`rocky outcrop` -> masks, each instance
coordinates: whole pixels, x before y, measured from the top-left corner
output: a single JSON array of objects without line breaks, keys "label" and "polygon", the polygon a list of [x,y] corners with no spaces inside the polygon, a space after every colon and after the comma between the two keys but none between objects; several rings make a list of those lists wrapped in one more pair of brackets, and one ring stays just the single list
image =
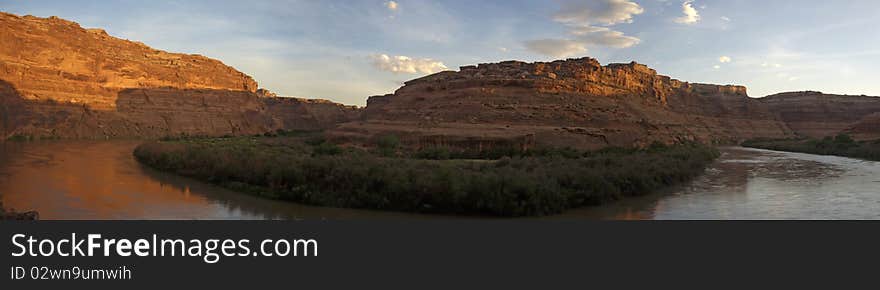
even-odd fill
[{"label": "rocky outcrop", "polygon": [[854,138],[862,140],[880,140],[880,112],[877,112],[864,117],[858,122],[846,129],[844,132],[853,136]]},{"label": "rocky outcrop", "polygon": [[255,93],[258,85],[252,78],[216,60],[197,55],[168,53],[150,48],[143,44],[112,37],[102,30],[81,28],[78,24],[54,17],[41,18],[0,13],[0,89],[0,110],[4,113],[2,118],[3,138],[15,135],[67,138],[149,137],[188,135],[256,134],[278,128],[277,121],[267,113],[266,107]]},{"label": "rocky outcrop", "polygon": [[393,133],[404,136],[405,140],[426,144],[441,143],[491,143],[495,140],[521,140],[523,146],[565,146],[595,148],[607,146],[642,146],[655,142],[673,143],[688,140],[707,142],[729,143],[756,137],[793,137],[793,132],[760,102],[748,97],[745,87],[687,83],[659,75],[652,69],[637,63],[601,65],[595,59],[583,58],[545,63],[506,62],[463,67],[457,72],[447,71],[410,81],[392,95],[371,97],[364,112],[363,121],[343,124],[334,134],[347,137],[368,136]]},{"label": "rocky outcrop", "polygon": [[880,125],[876,120],[876,114],[880,113],[880,98],[865,96],[831,95],[812,91],[782,93],[758,99],[773,112],[779,115],[786,124],[800,136],[820,138],[846,132],[853,133],[862,139],[880,137]]},{"label": "rocky outcrop", "polygon": [[315,99],[308,99],[289,97],[281,97],[273,94],[263,99],[267,107],[270,114],[280,120],[283,129],[290,131],[308,131],[323,130],[335,128],[339,124],[359,119],[361,114],[361,109],[357,107],[344,105],[325,100]]}]

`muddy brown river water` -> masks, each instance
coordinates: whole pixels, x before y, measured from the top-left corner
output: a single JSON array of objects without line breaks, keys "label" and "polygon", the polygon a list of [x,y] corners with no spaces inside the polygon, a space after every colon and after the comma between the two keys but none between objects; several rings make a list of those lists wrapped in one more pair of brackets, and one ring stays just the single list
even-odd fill
[{"label": "muddy brown river water", "polygon": [[[7,208],[38,211],[43,219],[367,219],[430,219],[451,217],[315,207],[257,198],[186,178],[153,170],[136,162],[131,154],[138,141],[66,141],[62,142],[0,142],[0,197]],[[880,163],[847,158],[730,147],[722,149],[723,155],[703,175],[687,185],[658,194],[627,200],[609,205],[572,210],[550,219],[880,219]]]}]

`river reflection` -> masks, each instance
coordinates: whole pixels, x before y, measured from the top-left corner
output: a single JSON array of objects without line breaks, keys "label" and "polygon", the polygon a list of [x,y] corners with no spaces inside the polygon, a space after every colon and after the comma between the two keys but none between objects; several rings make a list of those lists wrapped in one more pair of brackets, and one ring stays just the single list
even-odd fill
[{"label": "river reflection", "polygon": [[880,219],[880,162],[865,161],[847,158],[740,148],[722,148],[722,157],[709,168],[705,174],[686,186],[661,194],[629,200],[603,207],[581,209],[568,212],[560,217],[587,217],[605,219]]},{"label": "river reflection", "polygon": [[[137,141],[68,141],[62,142],[0,142],[0,198],[6,207],[22,210],[37,210],[43,219],[351,219],[380,218],[404,219],[449,218],[440,216],[315,207],[264,199],[238,193],[183,177],[156,171],[141,165],[131,155]],[[880,219],[880,163],[846,158],[739,148],[722,148],[723,155],[703,175],[687,185],[664,193],[631,199],[605,206],[572,210],[549,219]]]},{"label": "river reflection", "polygon": [[313,207],[285,202],[268,200],[234,192],[187,178],[156,171],[141,165],[132,156],[131,152],[138,142],[132,141],[68,141],[62,142],[0,142],[0,198],[6,207],[22,210],[37,210],[42,219],[276,219],[340,219],[363,218],[393,218],[397,217],[422,218],[426,216],[371,211]]}]

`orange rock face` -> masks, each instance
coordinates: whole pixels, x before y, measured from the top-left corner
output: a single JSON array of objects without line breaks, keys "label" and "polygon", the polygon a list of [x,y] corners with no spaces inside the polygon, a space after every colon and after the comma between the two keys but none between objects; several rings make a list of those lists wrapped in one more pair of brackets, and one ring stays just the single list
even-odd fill
[{"label": "orange rock face", "polygon": [[329,130],[332,136],[353,140],[371,139],[386,134],[397,134],[409,143],[418,145],[491,146],[516,144],[525,148],[532,146],[567,146],[592,149],[608,146],[644,146],[654,142],[670,143],[684,141],[731,143],[756,137],[783,138],[801,136],[822,137],[847,131],[859,138],[880,138],[880,98],[824,95],[811,92],[787,93],[760,99],[749,98],[744,86],[696,84],[674,80],[638,63],[602,65],[592,58],[530,63],[512,61],[463,67],[457,72],[443,72],[410,81],[391,95],[371,97],[365,110],[324,101],[280,97],[259,88],[252,78],[216,60],[196,55],[166,53],[135,42],[111,37],[101,30],[81,28],[78,24],[53,17],[41,18],[0,13],[0,140],[14,135],[67,138],[156,137],[188,135],[210,136],[260,134],[277,130]]},{"label": "orange rock face", "polygon": [[111,37],[101,30],[81,28],[78,24],[57,18],[18,17],[10,14],[0,13],[0,81],[0,110],[3,114],[3,137],[18,135],[71,138],[154,137],[184,135],[216,135],[261,133],[278,127],[277,121],[267,114],[265,106],[255,94],[257,83],[250,77],[218,61],[201,56],[169,53],[149,48],[143,44]]},{"label": "orange rock face", "polygon": [[405,136],[408,141],[428,145],[439,143],[490,144],[499,140],[516,140],[523,146],[567,146],[589,148],[609,146],[642,146],[655,142],[672,143],[686,140],[729,143],[756,137],[790,137],[794,133],[760,102],[747,96],[745,87],[685,83],[659,74],[646,66],[635,63],[601,66],[595,59],[586,58],[544,63],[506,62],[463,67],[459,72],[443,72],[408,82],[392,95],[370,97],[361,122],[348,123],[333,132],[338,135],[352,137],[394,133]]},{"label": "orange rock face", "polygon": [[78,138],[102,138],[123,137],[152,138],[187,135],[208,136],[261,134],[279,129],[298,130],[331,128],[337,123],[357,118],[357,109],[323,101],[277,98],[264,90],[258,90],[258,84],[249,76],[216,60],[197,55],[176,54],[153,49],[141,43],[115,38],[100,29],[83,29],[76,23],[53,17],[41,18],[0,13],[0,86],[0,140],[16,135],[37,137]]}]

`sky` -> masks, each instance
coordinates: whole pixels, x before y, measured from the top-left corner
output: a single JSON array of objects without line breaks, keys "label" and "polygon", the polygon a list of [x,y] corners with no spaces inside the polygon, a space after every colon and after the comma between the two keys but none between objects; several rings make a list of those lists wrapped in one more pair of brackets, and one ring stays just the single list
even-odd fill
[{"label": "sky", "polygon": [[746,85],[753,98],[786,91],[816,90],[828,93],[880,95],[880,31],[877,18],[880,13],[880,0],[693,0],[485,0],[477,1],[455,0],[434,1],[424,0],[286,0],[268,1],[182,0],[174,1],[152,0],[90,1],[68,0],[0,0],[0,11],[21,15],[56,16],[77,22],[87,28],[102,28],[115,37],[139,41],[165,51],[199,54],[215,58],[254,77],[260,86],[282,95],[324,99],[363,106],[369,96],[391,93],[408,80],[443,70],[457,70],[459,66],[508,60],[541,61],[587,56],[597,58],[602,64],[634,61],[649,65],[661,74],[689,82]]}]

